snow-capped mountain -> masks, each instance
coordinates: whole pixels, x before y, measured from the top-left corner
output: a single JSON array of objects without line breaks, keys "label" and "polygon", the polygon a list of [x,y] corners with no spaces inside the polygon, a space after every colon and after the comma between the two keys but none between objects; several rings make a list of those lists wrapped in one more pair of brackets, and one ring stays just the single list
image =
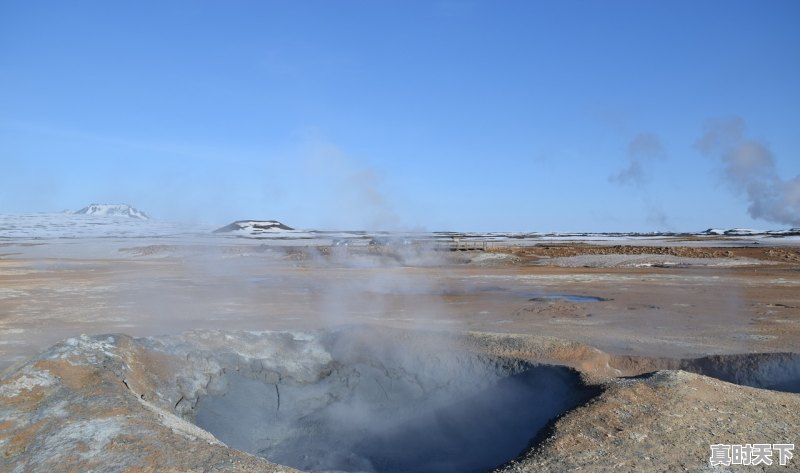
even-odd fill
[{"label": "snow-capped mountain", "polygon": [[274,220],[261,221],[259,220],[240,220],[215,230],[214,233],[240,232],[255,235],[262,233],[267,233],[287,231],[293,231],[294,229],[278,221]]},{"label": "snow-capped mountain", "polygon": [[96,216],[126,217],[143,220],[149,220],[150,218],[147,214],[127,204],[101,204],[93,203],[75,212],[77,214]]}]

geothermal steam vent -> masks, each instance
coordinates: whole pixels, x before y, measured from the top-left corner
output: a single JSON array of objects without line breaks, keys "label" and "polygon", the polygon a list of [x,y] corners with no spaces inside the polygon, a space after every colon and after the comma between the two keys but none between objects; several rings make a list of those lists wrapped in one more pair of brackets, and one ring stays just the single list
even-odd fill
[{"label": "geothermal steam vent", "polygon": [[[439,337],[386,337],[365,329],[313,334],[268,333],[219,336],[224,339],[216,340],[206,334],[202,343],[208,349],[186,353],[190,362],[211,372],[206,374],[190,373],[178,379],[181,394],[175,408],[178,413],[211,433],[227,445],[288,466],[311,471],[383,472],[484,472],[521,454],[551,419],[585,401],[589,395],[577,373],[567,368],[532,364],[474,354],[458,348]],[[181,351],[187,347],[171,346],[168,351]]]},{"label": "geothermal steam vent", "polygon": [[[12,471],[11,465],[24,465],[32,471],[198,471],[286,473],[291,465],[308,471],[387,472],[485,472],[512,459],[502,471],[553,471],[597,465],[610,455],[615,463],[644,447],[642,471],[660,470],[673,459],[663,440],[706,424],[703,437],[731,429],[734,435],[776,433],[789,437],[796,432],[798,405],[797,395],[737,386],[695,374],[667,370],[587,387],[573,370],[496,356],[505,353],[515,357],[579,361],[587,369],[614,370],[617,363],[641,363],[640,369],[681,368],[722,377],[743,384],[795,391],[800,384],[800,358],[792,353],[716,356],[693,359],[618,359],[586,346],[544,337],[472,333],[450,334],[364,327],[312,332],[227,332],[200,330],[170,337],[134,338],[124,335],[82,336],[65,340],[33,358],[0,381],[0,471]],[[677,443],[705,462],[708,452],[693,436]],[[596,400],[553,425],[547,421],[597,394]],[[588,447],[590,457],[572,456],[576,437]],[[768,421],[737,409],[743,402],[759,408]],[[720,418],[719,401],[730,415]],[[548,443],[538,444],[547,432]],[[653,441],[641,442],[646,433]]]}]

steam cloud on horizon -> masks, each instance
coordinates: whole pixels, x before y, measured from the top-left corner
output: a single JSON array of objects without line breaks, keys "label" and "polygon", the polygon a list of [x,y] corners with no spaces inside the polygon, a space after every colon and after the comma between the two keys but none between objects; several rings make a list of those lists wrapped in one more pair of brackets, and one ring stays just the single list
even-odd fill
[{"label": "steam cloud on horizon", "polygon": [[733,191],[746,197],[748,202],[748,213],[751,217],[781,224],[800,226],[800,175],[788,180],[782,178],[776,169],[774,156],[766,144],[745,136],[745,121],[738,117],[710,120],[706,123],[704,134],[695,142],[694,147],[704,155],[720,159],[726,181]]},{"label": "steam cloud on horizon", "polygon": [[396,212],[380,172],[368,162],[351,157],[335,144],[324,142],[313,142],[304,150],[305,156],[302,160],[303,166],[298,174],[302,177],[302,187],[312,186],[319,195],[318,206],[327,210],[324,225],[333,228],[357,228],[373,230],[388,230],[402,228],[401,219]]},{"label": "steam cloud on horizon", "polygon": [[633,186],[643,193],[642,197],[645,210],[647,214],[647,222],[662,227],[670,227],[669,219],[666,213],[657,202],[652,199],[646,189],[649,177],[644,170],[647,162],[657,159],[666,159],[666,154],[658,135],[651,133],[639,133],[629,142],[627,150],[628,165],[618,173],[609,177],[609,182],[623,186]]},{"label": "steam cloud on horizon", "polygon": [[646,181],[647,177],[643,169],[645,162],[654,159],[663,159],[665,155],[664,149],[657,135],[650,133],[638,133],[631,141],[628,146],[627,154],[629,161],[628,166],[617,174],[610,177],[610,181],[619,184],[629,184],[638,186],[642,186]]}]

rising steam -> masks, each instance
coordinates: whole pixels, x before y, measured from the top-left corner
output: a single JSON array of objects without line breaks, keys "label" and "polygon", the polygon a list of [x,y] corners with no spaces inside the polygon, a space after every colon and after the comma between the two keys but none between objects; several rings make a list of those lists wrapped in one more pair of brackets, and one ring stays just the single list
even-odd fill
[{"label": "rising steam", "polygon": [[662,158],[666,155],[659,139],[655,134],[647,133],[638,133],[629,144],[627,152],[628,160],[628,166],[617,174],[610,177],[611,182],[622,184],[627,184],[641,186],[646,182],[646,176],[643,169],[646,162],[655,159]]},{"label": "rising steam", "polygon": [[723,172],[727,182],[736,193],[745,196],[748,201],[748,212],[751,217],[781,224],[800,226],[800,175],[785,181],[776,171],[774,155],[765,144],[745,136],[745,122],[741,118],[735,117],[728,119],[719,119],[707,121],[704,134],[696,141],[694,147],[706,156],[719,157],[723,166]]},{"label": "rising steam", "polygon": [[652,133],[639,133],[629,142],[627,150],[628,165],[618,173],[609,177],[609,182],[623,186],[632,186],[640,193],[647,216],[647,222],[662,228],[670,227],[668,216],[658,203],[650,195],[647,189],[648,177],[646,170],[647,163],[657,159],[665,159],[666,154],[658,136]]},{"label": "rising steam", "polygon": [[325,142],[316,142],[309,147],[303,174],[305,186],[314,186],[324,201],[318,202],[321,207],[328,209],[330,215],[328,225],[340,229],[348,227],[375,230],[398,229],[400,220],[384,188],[381,173],[367,162],[351,157],[336,145]]}]

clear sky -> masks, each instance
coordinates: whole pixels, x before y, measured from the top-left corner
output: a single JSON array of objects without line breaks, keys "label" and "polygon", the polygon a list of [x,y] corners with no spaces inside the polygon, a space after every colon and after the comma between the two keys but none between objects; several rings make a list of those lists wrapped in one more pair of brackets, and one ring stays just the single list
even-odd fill
[{"label": "clear sky", "polygon": [[800,225],[800,7],[799,1],[568,1],[128,1],[0,1],[0,213],[75,210],[91,202],[127,202],[161,219],[220,223],[247,218],[275,219],[303,228],[381,228],[442,230],[563,231],[699,230],[709,227],[783,228]]}]

